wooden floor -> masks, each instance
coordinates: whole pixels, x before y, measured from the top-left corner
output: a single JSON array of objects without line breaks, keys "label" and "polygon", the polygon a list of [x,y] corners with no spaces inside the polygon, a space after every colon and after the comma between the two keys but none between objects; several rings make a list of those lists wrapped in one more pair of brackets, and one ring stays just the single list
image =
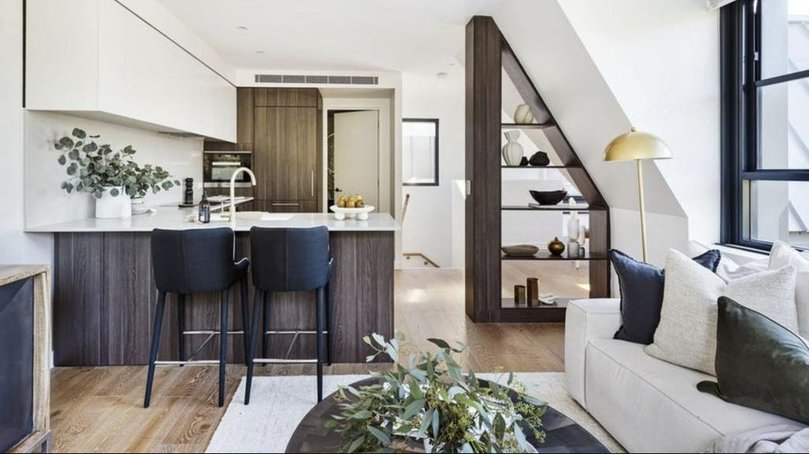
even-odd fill
[{"label": "wooden floor", "polygon": [[[170,367],[157,370],[151,408],[143,409],[142,404],[146,367],[110,367],[106,368],[58,368],[53,371],[52,412],[53,448],[58,452],[203,452],[224,413],[224,408],[217,407],[217,369],[210,367]],[[396,272],[396,329],[405,333],[414,348],[431,348],[425,338],[436,337],[465,343],[470,348],[462,363],[473,371],[563,371],[563,325],[473,324],[464,315],[463,275],[461,270],[412,269]],[[313,366],[286,365],[258,367],[260,375],[288,375],[313,374]],[[227,370],[227,405],[245,373],[245,366],[232,365]],[[373,367],[363,364],[336,364],[326,370],[331,374],[365,373]]]}]

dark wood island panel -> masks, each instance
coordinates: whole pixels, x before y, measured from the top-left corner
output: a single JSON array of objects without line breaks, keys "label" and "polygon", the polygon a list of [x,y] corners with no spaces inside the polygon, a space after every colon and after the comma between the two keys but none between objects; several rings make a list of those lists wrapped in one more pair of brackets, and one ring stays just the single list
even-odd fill
[{"label": "dark wood island panel", "polygon": [[[146,365],[157,293],[154,287],[150,248],[150,233],[87,233],[55,233],[54,353],[56,366]],[[389,231],[331,231],[331,247],[336,266],[330,287],[333,314],[332,345],[334,363],[362,363],[371,352],[362,342],[362,337],[373,332],[389,337],[393,336],[393,300],[394,233]],[[315,324],[315,292],[272,294],[270,329],[313,329]],[[186,330],[205,330],[218,328],[218,294],[201,294],[188,297],[186,308]],[[160,360],[179,360],[176,299],[173,295],[168,298],[161,341]],[[302,335],[291,352],[290,358],[314,358],[315,340],[313,335]],[[239,330],[243,327],[238,285],[229,293],[231,330]],[[285,357],[292,335],[274,335],[269,337],[270,357]],[[242,335],[231,335],[229,339],[229,363],[244,362]],[[237,232],[236,257],[250,256],[248,232]],[[197,359],[215,359],[218,343],[214,340],[202,349]],[[188,356],[203,342],[206,336],[187,336],[186,347]],[[250,284],[250,311],[252,315],[253,288]]]}]

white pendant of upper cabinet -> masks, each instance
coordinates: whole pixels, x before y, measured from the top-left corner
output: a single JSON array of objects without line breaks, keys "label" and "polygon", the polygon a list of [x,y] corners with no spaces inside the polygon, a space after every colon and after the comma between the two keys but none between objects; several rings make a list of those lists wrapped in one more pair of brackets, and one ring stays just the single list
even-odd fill
[{"label": "white pendant of upper cabinet", "polygon": [[27,0],[26,19],[26,109],[60,111],[159,131],[189,133],[231,142],[236,142],[236,88],[223,78],[155,29],[114,0]]}]

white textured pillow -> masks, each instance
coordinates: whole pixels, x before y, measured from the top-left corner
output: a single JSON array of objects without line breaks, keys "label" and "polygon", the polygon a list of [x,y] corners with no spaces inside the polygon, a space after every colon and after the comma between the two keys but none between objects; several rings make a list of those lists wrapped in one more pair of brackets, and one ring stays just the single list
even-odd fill
[{"label": "white textured pillow", "polygon": [[644,348],[648,355],[685,367],[715,375],[716,334],[717,320],[717,301],[720,296],[727,296],[745,306],[762,313],[791,330],[797,332],[797,315],[795,303],[795,268],[790,266],[774,271],[767,271],[727,282],[681,253],[672,250],[668,253],[666,263],[666,278],[660,322],[654,336],[654,343]]},{"label": "white textured pillow", "polygon": [[778,241],[774,243],[771,253],[769,267],[771,269],[778,269],[790,265],[794,266],[797,270],[796,299],[799,329],[799,334],[805,338],[809,338],[809,258],[805,253],[801,254],[789,245],[783,242]]},{"label": "white textured pillow", "polygon": [[[719,264],[716,271],[717,275],[727,282],[761,272],[769,269],[770,259],[766,257],[762,259],[748,262],[740,265],[723,253]],[[703,243],[693,240],[689,242],[686,252],[688,256],[697,256],[712,249]]]}]

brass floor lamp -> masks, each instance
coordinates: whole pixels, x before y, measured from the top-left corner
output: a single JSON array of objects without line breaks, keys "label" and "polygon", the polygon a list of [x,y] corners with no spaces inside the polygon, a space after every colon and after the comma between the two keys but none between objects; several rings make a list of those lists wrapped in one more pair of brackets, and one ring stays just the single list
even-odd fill
[{"label": "brass floor lamp", "polygon": [[604,160],[608,162],[616,161],[635,160],[637,165],[639,206],[641,225],[643,256],[643,261],[648,262],[647,230],[646,226],[644,192],[643,165],[643,160],[671,159],[672,155],[666,143],[656,136],[640,131],[633,127],[630,132],[621,135],[612,140],[605,150]]}]

